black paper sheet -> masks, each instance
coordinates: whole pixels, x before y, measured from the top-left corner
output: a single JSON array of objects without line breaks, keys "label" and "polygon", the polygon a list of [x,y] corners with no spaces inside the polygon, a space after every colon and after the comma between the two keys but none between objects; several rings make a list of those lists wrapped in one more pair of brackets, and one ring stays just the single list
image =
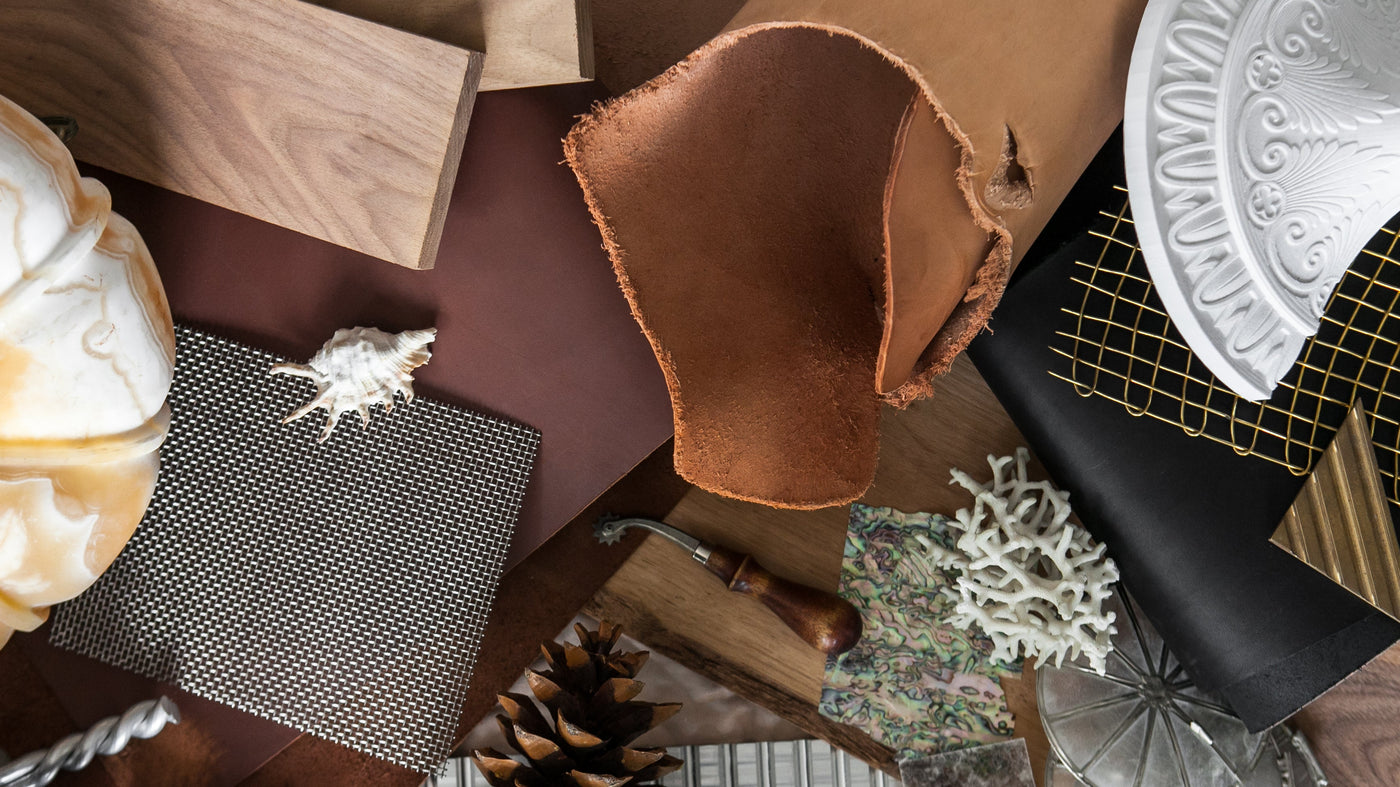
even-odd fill
[{"label": "black paper sheet", "polygon": [[1400,639],[1400,625],[1268,541],[1304,481],[1269,461],[1236,454],[1230,447],[1187,435],[1181,428],[1146,417],[1133,417],[1122,405],[1098,396],[1081,397],[1072,385],[1049,374],[1069,375],[1069,360],[1053,352],[1057,330],[1068,330],[1072,317],[1060,309],[1078,303],[1083,289],[1071,281],[1076,260],[1094,260],[1104,241],[1085,232],[1100,210],[1118,210],[1123,198],[1111,185],[1122,182],[1121,138],[1115,134],[1027,257],[988,327],[969,349],[975,364],[1056,482],[1069,491],[1078,516],[1118,563],[1127,586],[1198,684],[1221,694],[1254,732],[1282,721]]}]

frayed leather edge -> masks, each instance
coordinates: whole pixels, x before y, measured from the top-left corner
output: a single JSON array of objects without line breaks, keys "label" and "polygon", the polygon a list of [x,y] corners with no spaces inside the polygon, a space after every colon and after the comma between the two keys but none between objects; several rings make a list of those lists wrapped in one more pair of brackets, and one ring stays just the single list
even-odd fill
[{"label": "frayed leather edge", "polygon": [[[1009,231],[978,201],[971,175],[974,164],[970,140],[940,104],[926,80],[904,60],[872,40],[844,27],[805,22],[764,22],[723,33],[653,79],[627,93],[596,105],[588,115],[582,116],[563,140],[565,159],[577,178],[593,221],[599,229],[614,272],[631,311],[657,357],[665,379],[673,411],[673,425],[679,437],[684,416],[679,384],[667,349],[649,327],[637,304],[636,290],[622,263],[626,255],[592,188],[581,154],[589,135],[621,109],[666,88],[692,68],[695,63],[758,33],[780,29],[803,29],[820,31],[849,38],[879,54],[909,79],[958,147],[960,164],[954,176],[975,224],[995,239],[992,250],[979,267],[972,286],[921,357],[920,366],[905,383],[883,397],[874,390],[877,383],[872,378],[872,392],[877,400],[900,407],[933,393],[933,379],[947,371],[954,359],[986,324],[1005,287],[1011,269],[1011,237]],[[674,448],[676,470],[686,481],[731,498],[782,508],[806,510],[847,504],[860,498],[874,481],[874,475],[853,484],[859,489],[817,501],[795,501],[757,497],[692,475],[684,441],[677,439]],[[882,343],[875,368],[881,368],[884,353]],[[889,275],[883,282],[888,299]],[[873,449],[878,464],[878,440]],[[890,252],[886,228],[886,256]]]}]

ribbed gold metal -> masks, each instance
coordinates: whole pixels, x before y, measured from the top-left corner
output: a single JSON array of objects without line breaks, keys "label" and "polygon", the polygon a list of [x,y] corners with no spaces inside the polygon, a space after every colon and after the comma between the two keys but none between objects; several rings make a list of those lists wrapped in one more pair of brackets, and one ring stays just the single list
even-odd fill
[{"label": "ribbed gold metal", "polygon": [[1364,413],[1359,403],[1355,405],[1270,540],[1380,610],[1400,620],[1400,550],[1384,494]]}]

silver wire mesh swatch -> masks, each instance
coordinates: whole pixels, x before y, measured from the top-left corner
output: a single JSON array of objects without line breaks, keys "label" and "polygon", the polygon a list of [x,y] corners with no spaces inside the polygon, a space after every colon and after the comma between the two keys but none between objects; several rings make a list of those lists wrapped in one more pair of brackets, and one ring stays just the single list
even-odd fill
[{"label": "silver wire mesh swatch", "polygon": [[283,427],[278,421],[312,394],[306,381],[267,375],[275,355],[183,327],[177,329],[178,361],[170,398],[173,416],[155,496],[143,523],[116,562],[88,592],[55,610],[53,643],[423,773],[437,768],[450,752],[461,705],[540,439],[536,430],[420,397],[387,413],[377,407],[366,432],[355,417],[345,418],[326,443],[315,443],[323,422],[313,415]]}]

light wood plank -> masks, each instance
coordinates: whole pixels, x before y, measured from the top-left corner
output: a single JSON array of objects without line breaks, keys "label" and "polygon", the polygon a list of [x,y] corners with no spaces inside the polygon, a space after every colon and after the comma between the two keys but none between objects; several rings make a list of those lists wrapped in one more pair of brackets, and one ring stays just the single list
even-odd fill
[{"label": "light wood plank", "polygon": [[[621,622],[638,640],[723,684],[805,729],[893,773],[893,753],[858,731],[822,719],[815,714],[824,672],[824,656],[807,646],[761,605],[726,591],[714,577],[675,546],[653,537],[641,546],[585,608],[590,614]],[[881,460],[875,484],[862,501],[909,511],[952,512],[970,502],[965,491],[949,484],[949,469],[955,466],[976,474],[986,469],[987,455],[1006,455],[1025,442],[969,361],[961,357],[940,384],[937,395],[904,411],[886,410],[882,421]],[[691,489],[665,521],[698,537],[749,553],[777,574],[824,589],[837,588],[849,510],[845,506],[809,511],[778,510]],[[1008,693],[1020,735],[1031,742],[1037,773],[1043,770],[1045,747],[1035,707],[1033,681],[1025,681]]]},{"label": "light wood plank", "polygon": [[481,55],[294,0],[7,0],[1,4],[0,91],[37,115],[73,115],[81,127],[73,146],[76,158],[411,268],[432,267],[480,74]]},{"label": "light wood plank", "polygon": [[1004,677],[1000,682],[1006,697],[1007,705],[1015,720],[1013,739],[1025,739],[1035,782],[1043,787],[1045,764],[1052,755],[1049,741],[1039,714],[1036,686],[1037,676],[1033,659],[1027,659],[1021,677]]},{"label": "light wood plank", "polygon": [[387,0],[311,0],[317,4],[463,48],[486,53],[480,90],[487,91],[586,81],[594,76],[590,0]]}]

